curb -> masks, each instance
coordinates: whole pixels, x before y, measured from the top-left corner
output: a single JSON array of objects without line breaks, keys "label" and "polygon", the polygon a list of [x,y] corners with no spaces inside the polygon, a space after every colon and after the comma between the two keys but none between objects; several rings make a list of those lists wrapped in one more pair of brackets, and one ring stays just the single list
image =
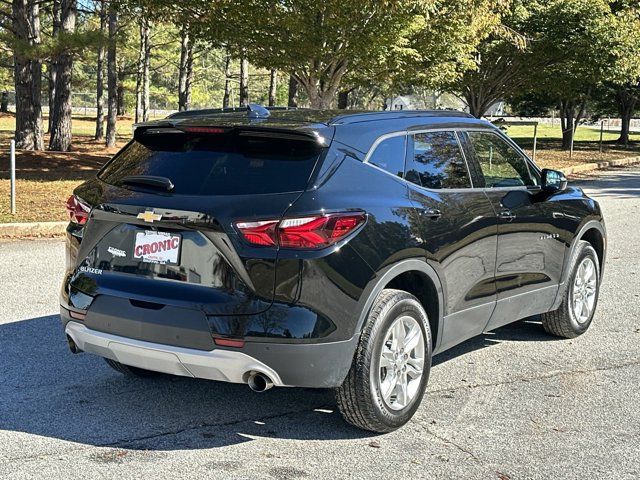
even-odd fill
[{"label": "curb", "polygon": [[607,161],[596,162],[583,164],[568,168],[562,169],[563,173],[567,176],[579,173],[595,170],[603,169],[614,166],[624,166],[633,164],[640,163],[640,156],[634,156],[636,157],[631,157],[619,159],[615,159]]},{"label": "curb", "polygon": [[15,238],[38,237],[47,237],[60,236],[64,235],[68,222],[36,222],[34,223],[0,223],[0,238]]}]

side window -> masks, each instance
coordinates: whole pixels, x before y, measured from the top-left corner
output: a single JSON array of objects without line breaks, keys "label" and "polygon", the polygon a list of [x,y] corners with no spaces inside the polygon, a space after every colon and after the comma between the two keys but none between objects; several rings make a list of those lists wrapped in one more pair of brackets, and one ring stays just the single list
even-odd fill
[{"label": "side window", "polygon": [[406,141],[406,135],[400,135],[385,139],[378,144],[370,157],[369,156],[368,162],[394,175],[402,177],[404,172],[405,149]]},{"label": "side window", "polygon": [[530,172],[526,161],[520,153],[496,134],[484,132],[471,132],[467,135],[474,150],[484,176],[486,187],[534,186],[539,183]]},{"label": "side window", "polygon": [[413,135],[413,154],[409,156],[406,174],[406,180],[429,189],[470,188],[471,183],[465,160],[454,132],[428,132]]}]

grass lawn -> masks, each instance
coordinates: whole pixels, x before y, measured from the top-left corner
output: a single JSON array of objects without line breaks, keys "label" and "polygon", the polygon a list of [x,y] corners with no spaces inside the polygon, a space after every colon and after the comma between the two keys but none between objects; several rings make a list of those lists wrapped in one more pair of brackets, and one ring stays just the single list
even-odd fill
[{"label": "grass lawn", "polygon": [[[0,223],[66,220],[65,201],[77,185],[94,175],[103,163],[107,161],[131,136],[133,121],[129,118],[119,118],[117,132],[118,146],[114,149],[108,149],[100,142],[94,141],[95,119],[87,117],[73,117],[73,150],[67,153],[49,152],[17,152],[16,158],[17,170],[17,216],[10,215],[9,184],[9,143],[15,128],[15,117],[11,114],[0,114]],[[570,160],[568,152],[560,150],[560,125],[555,126],[543,125],[538,126],[538,142],[537,163],[543,167],[562,169],[582,163],[628,156],[640,155],[640,134],[633,134],[631,146],[625,148],[614,143],[618,135],[614,132],[605,132],[603,154],[599,153],[599,130],[583,126],[577,130],[574,155]],[[506,132],[524,149],[530,153],[533,145],[533,126],[511,126]],[[49,142],[46,135],[45,146]]]},{"label": "grass lawn", "polygon": [[[569,152],[561,150],[561,128],[558,121],[555,126],[547,125],[538,125],[538,134],[536,162],[541,168],[552,168],[562,170],[566,168],[580,164],[640,155],[640,133],[633,133],[630,138],[631,142],[626,148],[615,143],[620,133],[605,131],[603,137],[603,152],[599,153],[599,143],[600,133],[599,128],[593,128],[586,126],[582,126],[577,129],[574,141],[574,150],[573,157],[569,157]],[[530,155],[532,154],[534,126],[509,126],[506,133],[522,148]]]},{"label": "grass lawn", "polygon": [[[0,223],[13,222],[56,221],[67,220],[65,205],[66,200],[76,186],[94,175],[101,166],[130,138],[132,130],[132,120],[124,118],[118,121],[117,137],[118,145],[115,149],[107,149],[102,142],[94,142],[95,120],[90,118],[73,118],[72,129],[74,137],[72,152],[37,152],[17,151],[16,156],[16,181],[17,213],[14,217],[10,212],[9,147],[9,140],[14,137],[15,119],[13,115],[0,114]],[[48,143],[48,135],[45,135],[45,147]]]}]

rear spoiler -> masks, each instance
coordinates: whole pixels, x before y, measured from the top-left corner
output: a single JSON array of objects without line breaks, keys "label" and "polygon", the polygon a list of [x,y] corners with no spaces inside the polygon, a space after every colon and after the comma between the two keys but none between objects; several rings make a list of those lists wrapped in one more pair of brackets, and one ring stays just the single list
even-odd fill
[{"label": "rear spoiler", "polygon": [[[276,128],[260,126],[226,126],[222,125],[218,126],[212,125],[183,125],[176,123],[165,121],[164,122],[149,124],[134,124],[133,135],[134,139],[142,143],[146,140],[157,135],[183,135],[187,134],[210,135],[224,135],[229,134],[233,135],[259,137],[265,137],[296,140],[311,141],[321,146],[325,147],[330,144],[333,136],[333,130],[325,127],[322,133],[314,129],[296,129]],[[326,134],[331,134],[329,138]]]}]

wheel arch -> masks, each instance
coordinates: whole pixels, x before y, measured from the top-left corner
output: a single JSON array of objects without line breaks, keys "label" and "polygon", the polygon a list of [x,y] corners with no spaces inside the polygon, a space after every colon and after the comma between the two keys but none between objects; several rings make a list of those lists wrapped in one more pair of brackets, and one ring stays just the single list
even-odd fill
[{"label": "wheel arch", "polygon": [[560,285],[552,310],[556,309],[560,306],[566,287],[568,277],[571,272],[572,263],[575,253],[580,241],[586,241],[591,244],[597,254],[600,268],[600,281],[602,281],[605,263],[607,247],[607,240],[606,231],[603,223],[598,220],[589,220],[579,229],[574,238],[565,257]]},{"label": "wheel arch", "polygon": [[361,298],[360,316],[355,330],[358,335],[362,330],[363,326],[376,298],[383,289],[390,288],[407,291],[418,298],[427,313],[430,325],[433,342],[432,349],[436,350],[442,337],[444,300],[442,284],[434,268],[422,259],[414,258],[401,261],[387,267],[379,272],[377,277],[366,289]]},{"label": "wheel arch", "polygon": [[597,228],[592,226],[585,231],[580,237],[579,240],[583,240],[588,242],[593,247],[597,254],[601,277],[603,272],[605,252],[605,235],[603,231]]}]

